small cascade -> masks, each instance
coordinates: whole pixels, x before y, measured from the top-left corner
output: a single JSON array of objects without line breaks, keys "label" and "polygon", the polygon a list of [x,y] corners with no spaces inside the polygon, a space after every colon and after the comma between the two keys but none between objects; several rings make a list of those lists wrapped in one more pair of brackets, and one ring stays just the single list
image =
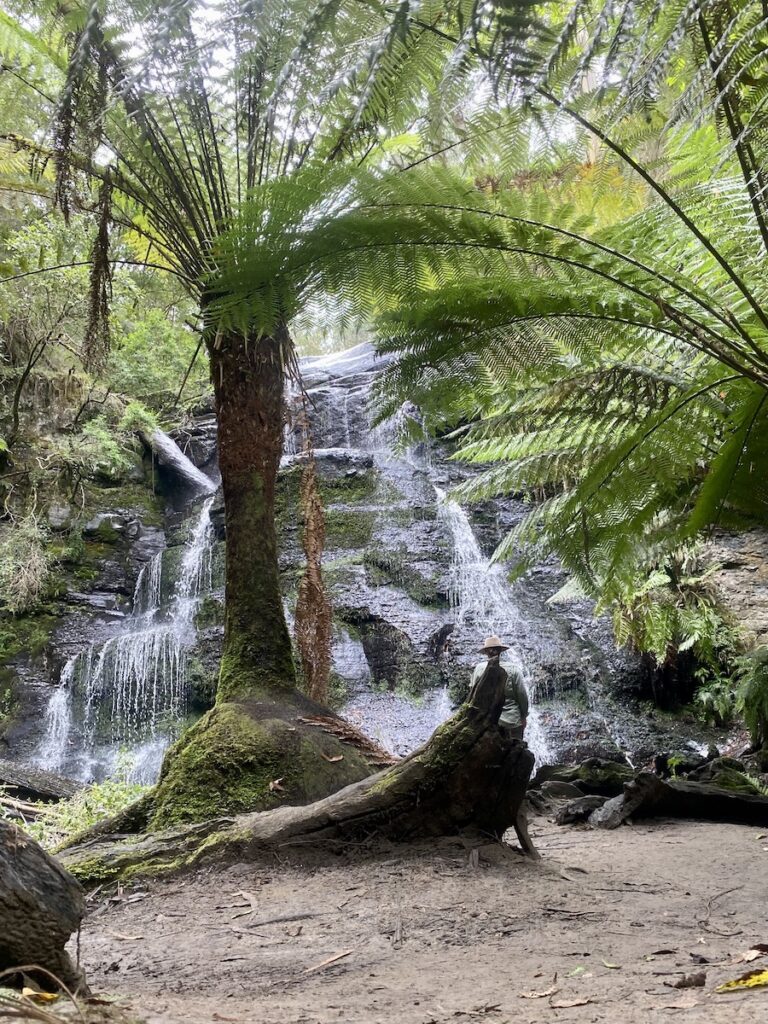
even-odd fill
[{"label": "small cascade", "polygon": [[[200,600],[211,588],[213,534],[210,513],[214,498],[208,497],[201,508],[183,552],[179,574],[168,608],[162,608],[162,552],[141,569],[134,592],[133,610],[125,631],[69,660],[62,671],[59,685],[51,698],[46,715],[46,730],[35,761],[40,767],[73,775],[84,780],[109,776],[121,751],[127,749],[133,761],[130,777],[136,781],[151,782],[156,778],[165,748],[178,734],[188,706],[187,677],[188,649],[194,638],[194,615]],[[70,739],[76,736],[75,753],[70,754]]]},{"label": "small cascade", "polygon": [[501,630],[509,636],[519,623],[521,615],[513,601],[501,566],[494,565],[483,555],[466,513],[456,501],[448,498],[444,490],[435,485],[435,491],[438,501],[438,514],[452,535],[454,546],[449,587],[449,599],[456,615],[458,626],[468,621],[487,634]]},{"label": "small cascade", "polygon": [[[466,512],[438,486],[434,485],[438,503],[438,514],[452,535],[453,545],[449,599],[455,612],[457,625],[470,624],[477,635],[498,635],[505,639],[513,638],[521,623],[521,616],[511,594],[502,567],[491,563],[483,554]],[[542,724],[537,708],[531,704],[525,738],[538,763],[547,762],[549,752]],[[524,681],[526,677],[525,668],[518,654],[513,649],[505,653],[505,659],[518,663]]]},{"label": "small cascade", "polygon": [[50,700],[46,711],[44,724],[45,730],[36,761],[39,766],[55,771],[61,768],[67,749],[72,723],[71,686],[75,671],[77,657],[73,657],[66,662],[61,672],[59,684]]}]

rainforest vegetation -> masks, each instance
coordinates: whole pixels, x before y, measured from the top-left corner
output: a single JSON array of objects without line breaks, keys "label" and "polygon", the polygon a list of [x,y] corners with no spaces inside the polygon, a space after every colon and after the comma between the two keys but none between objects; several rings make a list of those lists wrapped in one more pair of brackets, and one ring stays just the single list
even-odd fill
[{"label": "rainforest vegetation", "polygon": [[297,351],[343,346],[363,327],[395,358],[375,397],[381,418],[411,401],[423,414],[405,426],[451,436],[458,458],[489,467],[460,487],[461,500],[525,493],[533,509],[496,552],[516,573],[554,552],[572,575],[555,600],[586,594],[613,617],[617,641],[649,653],[663,688],[694,689],[702,714],[724,722],[745,708],[757,740],[764,731],[765,694],[744,655],[748,643],[715,599],[706,542],[712,529],[749,529],[766,517],[766,368],[765,247],[763,13],[760,4],[420,4],[178,4],[155,9],[141,4],[8,4],[1,20],[3,455],[2,592],[5,643],[12,648],[19,616],[39,615],[55,599],[62,563],[75,556],[74,523],[65,543],[49,533],[42,495],[59,494],[87,517],[99,485],[125,480],[141,451],[137,430],[182,423],[214,381],[228,534],[227,637],[218,698],[293,685],[290,646],[276,589],[273,490],[283,431],[282,381],[298,378]]},{"label": "rainforest vegetation", "polygon": [[[522,808],[534,761],[605,759],[559,769],[555,782],[587,800],[564,817],[613,828],[636,812],[764,824],[768,741],[768,11],[754,0],[211,0],[5,0],[0,15],[0,862],[9,819],[19,823],[88,886],[120,886],[129,878],[269,855],[279,861],[286,845],[343,849],[368,840],[430,839],[470,827],[498,839],[514,824],[523,852],[536,857]],[[36,844],[22,840],[24,872],[51,874],[57,923],[44,958],[63,982],[84,984],[62,946],[83,915],[77,884]],[[532,696],[526,744],[498,724],[513,669]],[[485,635],[502,633],[519,649],[502,673],[494,660],[470,688],[468,666]],[[0,929],[18,935],[12,965],[33,956],[24,924]],[[408,708],[419,710],[421,732],[408,733]]]}]

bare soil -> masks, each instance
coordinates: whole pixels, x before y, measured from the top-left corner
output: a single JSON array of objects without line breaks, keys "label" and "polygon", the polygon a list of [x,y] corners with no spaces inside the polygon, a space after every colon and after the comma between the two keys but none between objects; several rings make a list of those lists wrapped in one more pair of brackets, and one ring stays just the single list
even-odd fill
[{"label": "bare soil", "polygon": [[[130,1017],[157,1024],[222,1021],[268,1024],[441,1024],[543,1022],[642,1024],[676,1020],[692,1024],[748,1024],[768,1021],[768,989],[717,995],[715,985],[757,967],[768,967],[768,954],[747,963],[739,958],[756,943],[768,943],[765,896],[768,877],[768,838],[757,829],[729,825],[668,821],[638,824],[611,833],[557,827],[543,817],[532,822],[532,834],[544,858],[537,865],[510,849],[449,841],[417,846],[388,846],[286,861],[243,865],[131,888],[111,899],[97,891],[82,936],[82,960],[93,989],[118,996]],[[679,989],[670,986],[699,971],[706,974],[704,987]]]}]

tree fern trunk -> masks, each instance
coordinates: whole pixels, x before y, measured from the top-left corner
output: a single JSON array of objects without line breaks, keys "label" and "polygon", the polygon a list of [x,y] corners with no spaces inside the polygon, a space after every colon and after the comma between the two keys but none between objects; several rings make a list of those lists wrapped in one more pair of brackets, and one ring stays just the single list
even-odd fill
[{"label": "tree fern trunk", "polygon": [[290,344],[287,332],[275,338],[251,338],[231,333],[210,346],[211,372],[214,386],[218,424],[219,461],[225,509],[226,547],[226,590],[225,635],[218,691],[218,701],[259,698],[275,690],[288,690],[296,684],[290,643],[280,591],[275,520],[275,487],[283,444],[285,355]]},{"label": "tree fern trunk", "polygon": [[285,329],[276,337],[256,339],[230,332],[209,346],[218,420],[219,458],[225,507],[226,551],[225,633],[216,704],[169,749],[150,806],[141,810],[151,830],[221,815],[313,801],[364,777],[372,770],[361,753],[302,721],[308,716],[333,714],[296,690],[294,665],[279,583],[275,513],[276,480],[282,450],[285,364],[292,356],[290,339]]}]

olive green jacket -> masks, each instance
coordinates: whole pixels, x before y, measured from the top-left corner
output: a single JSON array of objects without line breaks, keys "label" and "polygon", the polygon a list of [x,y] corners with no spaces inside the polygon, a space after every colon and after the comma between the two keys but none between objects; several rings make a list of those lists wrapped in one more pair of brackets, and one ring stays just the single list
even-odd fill
[{"label": "olive green jacket", "polygon": [[[502,725],[513,727],[520,726],[523,720],[527,718],[529,710],[529,700],[519,667],[516,663],[502,658],[499,663],[507,674],[507,680],[505,686],[505,701],[499,721]],[[475,666],[472,677],[472,686],[479,681],[489,662],[485,658]]]}]

